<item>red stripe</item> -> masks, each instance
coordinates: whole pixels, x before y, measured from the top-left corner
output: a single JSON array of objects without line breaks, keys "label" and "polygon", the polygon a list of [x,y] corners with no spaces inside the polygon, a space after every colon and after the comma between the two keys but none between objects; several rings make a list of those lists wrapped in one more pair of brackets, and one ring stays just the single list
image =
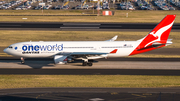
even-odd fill
[{"label": "red stripe", "polygon": [[114,49],[114,50],[109,53],[116,53],[117,51],[117,49]]}]

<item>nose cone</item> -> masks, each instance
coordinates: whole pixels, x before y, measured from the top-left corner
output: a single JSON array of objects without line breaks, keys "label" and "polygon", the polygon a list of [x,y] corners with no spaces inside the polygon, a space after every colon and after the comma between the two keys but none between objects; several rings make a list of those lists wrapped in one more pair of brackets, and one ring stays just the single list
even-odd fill
[{"label": "nose cone", "polygon": [[10,50],[7,48],[3,50],[4,52],[10,55]]},{"label": "nose cone", "polygon": [[7,49],[6,47],[3,51],[6,53],[7,53]]}]

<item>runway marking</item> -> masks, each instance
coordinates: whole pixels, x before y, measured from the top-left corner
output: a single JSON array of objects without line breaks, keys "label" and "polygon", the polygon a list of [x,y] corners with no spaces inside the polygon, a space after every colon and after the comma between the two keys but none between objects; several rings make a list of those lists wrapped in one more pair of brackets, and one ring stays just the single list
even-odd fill
[{"label": "runway marking", "polygon": [[113,100],[116,101],[121,101],[132,100],[136,99],[138,101],[137,99],[139,98],[143,98],[141,97],[132,97],[134,98],[129,98],[119,99]]},{"label": "runway marking", "polygon": [[145,93],[142,95],[153,95],[150,93]]},{"label": "runway marking", "polygon": [[147,97],[142,95],[137,94],[132,94],[130,95],[141,97]]},{"label": "runway marking", "polygon": [[145,98],[147,97],[142,95],[136,94],[130,94],[136,97],[129,98],[119,99],[113,100],[116,101],[128,100],[132,100],[136,99],[137,100],[139,98]]},{"label": "runway marking", "polygon": [[93,98],[88,100],[95,101],[103,101],[105,99],[97,98]]},{"label": "runway marking", "polygon": [[81,23],[63,23],[63,25],[102,25],[100,24],[93,24],[87,23],[89,24]]},{"label": "runway marking", "polygon": [[117,95],[119,93],[115,92],[112,92],[111,95]]},{"label": "runway marking", "polygon": [[46,94],[41,94],[36,97],[37,100],[39,97],[47,96],[45,95],[51,94],[53,93],[44,93]]}]

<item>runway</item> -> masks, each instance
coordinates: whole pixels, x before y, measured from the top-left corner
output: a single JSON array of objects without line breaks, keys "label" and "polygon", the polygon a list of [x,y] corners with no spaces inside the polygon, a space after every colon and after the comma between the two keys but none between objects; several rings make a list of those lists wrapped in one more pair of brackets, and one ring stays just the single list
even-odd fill
[{"label": "runway", "polygon": [[[152,29],[158,24],[156,23],[87,23],[89,22],[83,23],[75,23],[69,22],[71,23],[59,22],[60,23],[56,22],[13,22],[15,23],[9,22],[0,22],[0,30],[110,30],[115,31],[122,30],[120,31],[127,30],[136,31],[140,29],[142,30],[140,31]],[[177,23],[173,25],[172,30],[173,31],[180,31],[180,24],[178,23]]]},{"label": "runway", "polygon": [[[42,59],[43,58],[37,59],[25,59],[26,63],[25,64],[21,64],[20,62],[20,58],[18,57],[0,57],[0,74],[33,74],[42,75],[46,74],[53,75],[180,75],[180,58],[134,58],[124,57],[118,58],[100,59],[94,62],[93,66],[92,67],[86,66],[82,66],[82,61],[78,61],[74,63],[70,63],[66,65],[54,65],[54,63],[53,59],[48,58]],[[148,54],[169,55],[180,55],[179,48],[161,48],[156,50],[154,50],[146,53],[142,53],[145,55]],[[0,48],[0,49],[4,49],[5,48]]]},{"label": "runway", "polygon": [[3,101],[13,101],[17,100],[30,101],[49,101],[53,100],[64,101],[178,101],[180,98],[180,88],[26,88],[22,89],[10,89],[0,90],[0,100]]},{"label": "runway", "polygon": [[25,64],[21,64],[19,60],[0,60],[0,74],[22,74],[29,75],[27,74],[44,75],[180,75],[180,66],[179,68],[180,63],[179,61],[173,62],[168,62],[142,61],[114,61],[116,62],[110,61],[100,61],[94,64],[92,67],[88,66],[82,66],[82,63],[70,63],[66,65],[54,65],[53,62],[48,60],[44,61],[31,60],[27,60]]}]

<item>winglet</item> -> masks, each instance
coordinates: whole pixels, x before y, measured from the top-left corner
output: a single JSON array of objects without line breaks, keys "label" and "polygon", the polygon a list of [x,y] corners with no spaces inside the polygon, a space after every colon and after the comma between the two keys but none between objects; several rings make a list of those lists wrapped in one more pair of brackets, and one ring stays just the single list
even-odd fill
[{"label": "winglet", "polygon": [[105,40],[108,41],[115,41],[117,39],[118,35],[115,36],[111,39],[109,40]]},{"label": "winglet", "polygon": [[118,49],[114,49],[114,50],[109,53],[116,53]]}]

